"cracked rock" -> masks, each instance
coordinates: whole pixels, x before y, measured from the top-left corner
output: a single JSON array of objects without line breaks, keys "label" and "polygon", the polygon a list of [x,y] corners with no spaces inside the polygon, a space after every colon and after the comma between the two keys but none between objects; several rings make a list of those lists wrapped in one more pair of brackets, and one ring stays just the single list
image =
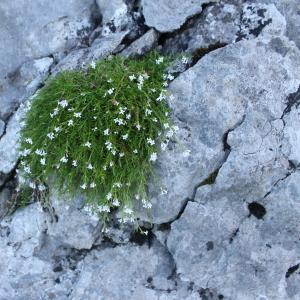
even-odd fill
[{"label": "cracked rock", "polygon": [[[160,179],[159,185],[168,193],[160,193],[157,186],[149,185],[150,196],[153,204],[152,213],[154,223],[162,223],[174,220],[184,205],[186,197],[191,199],[194,187],[205,179],[223,164],[216,181],[216,185],[210,191],[213,198],[217,193],[224,194],[224,190],[228,190],[230,197],[246,199],[254,185],[255,197],[263,197],[272,185],[287,174],[289,165],[288,159],[281,155],[281,133],[283,129],[283,123],[280,119],[286,105],[285,101],[289,94],[297,90],[300,78],[299,50],[285,38],[279,38],[283,48],[287,48],[288,52],[283,56],[281,52],[274,48],[272,40],[262,38],[242,42],[230,45],[212,52],[203,57],[195,66],[183,73],[171,83],[169,90],[174,94],[175,98],[170,104],[174,115],[174,121],[180,127],[176,137],[180,142],[174,144],[166,151],[160,153],[156,167],[156,171]],[[229,131],[227,143],[232,152],[224,165],[227,150],[224,144],[224,137]],[[187,158],[183,154],[182,148],[190,149],[190,154]],[[280,61],[280,64],[274,64],[273,61]],[[142,219],[148,219],[143,214]],[[239,129],[232,131],[235,127]]]},{"label": "cracked rock", "polygon": [[77,249],[90,249],[101,234],[101,227],[98,218],[92,217],[80,209],[83,207],[83,199],[79,197],[71,199],[64,196],[59,196],[56,192],[52,191],[50,195],[50,202],[54,212],[54,217],[48,220],[48,227],[47,234],[53,238],[70,247]]},{"label": "cracked rock", "polygon": [[3,134],[5,129],[5,125],[4,121],[0,119],[0,139]]},{"label": "cracked rock", "polygon": [[85,67],[93,61],[103,58],[107,57],[108,55],[113,53],[115,49],[119,46],[126,35],[127,35],[128,31],[123,31],[121,32],[114,33],[106,37],[100,37],[94,40],[93,45],[89,48],[84,48],[77,50],[71,52],[55,66],[51,73],[55,75],[62,71],[69,70],[80,69]]},{"label": "cracked rock", "polygon": [[300,208],[299,172],[296,172],[278,184],[274,189],[262,202],[267,212],[262,220],[253,216],[244,218],[237,211],[232,203],[233,199],[219,198],[201,205],[202,198],[195,198],[200,203],[189,203],[181,218],[173,223],[171,232],[167,244],[174,258],[179,273],[183,280],[193,280],[197,285],[213,287],[223,294],[225,298],[234,299],[255,299],[261,297],[265,299],[295,299],[299,296],[300,290],[293,285],[292,280],[286,277],[286,273],[290,267],[299,262],[299,237],[298,239]]},{"label": "cracked rock", "polygon": [[[154,242],[153,246],[149,249],[147,245],[141,246],[136,246],[132,244],[123,245],[112,248],[106,248],[98,250],[94,250],[88,254],[78,267],[80,270],[80,275],[71,295],[72,299],[88,299],[92,300],[109,299],[149,299],[144,298],[144,294],[140,292],[147,285],[147,281],[152,280],[148,278],[157,278],[161,277],[165,278],[171,275],[173,268],[173,263],[168,253],[158,242]],[[151,299],[157,299],[152,297]]]},{"label": "cracked rock", "polygon": [[20,105],[25,99],[29,97],[40,87],[43,82],[47,77],[51,66],[53,62],[53,58],[46,57],[39,59],[28,61],[23,64],[14,72],[10,74],[9,79],[5,81],[2,85],[2,89],[0,92],[0,115],[4,120],[11,115],[12,111]]},{"label": "cracked rock", "polygon": [[155,29],[151,29],[138,39],[133,42],[125,49],[120,54],[126,57],[138,56],[142,56],[156,47],[158,43],[159,34],[158,33]]},{"label": "cracked rock", "polygon": [[195,0],[197,1],[189,0],[183,1],[175,0],[171,1],[163,0],[142,0],[143,16],[144,14],[146,25],[154,28],[161,32],[170,32],[180,28],[188,18],[192,17],[193,15],[198,14],[202,11],[202,5],[207,3],[216,2],[216,0]]}]

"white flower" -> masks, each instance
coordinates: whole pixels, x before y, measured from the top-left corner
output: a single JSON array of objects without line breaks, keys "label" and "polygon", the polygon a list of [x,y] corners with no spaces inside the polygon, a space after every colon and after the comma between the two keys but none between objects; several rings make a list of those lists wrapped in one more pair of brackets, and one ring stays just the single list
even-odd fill
[{"label": "white flower", "polygon": [[145,115],[147,116],[152,114],[152,110],[151,110],[147,108],[145,110]]},{"label": "white flower", "polygon": [[183,56],[181,60],[181,61],[183,64],[187,64],[188,62],[188,61],[187,57]]},{"label": "white flower", "polygon": [[110,130],[107,128],[107,129],[103,131],[104,135],[107,135],[105,136],[109,135]]},{"label": "white flower", "polygon": [[93,145],[89,142],[87,142],[83,145],[86,147],[91,148],[91,145]]},{"label": "white flower", "polygon": [[35,189],[36,186],[35,183],[31,182],[30,181],[29,186],[30,188]]},{"label": "white flower", "polygon": [[164,123],[163,125],[165,129],[168,129],[170,127],[168,123]]},{"label": "white flower", "polygon": [[168,80],[173,80],[174,78],[175,77],[171,74],[168,74],[167,77]]},{"label": "white flower", "polygon": [[31,174],[31,170],[29,166],[28,166],[24,167],[24,169],[25,173],[30,174]]},{"label": "white flower", "polygon": [[74,115],[76,118],[81,118],[81,112],[75,112]]},{"label": "white flower", "polygon": [[176,132],[180,129],[179,128],[177,125],[175,125],[172,127],[175,133]]},{"label": "white flower", "polygon": [[99,205],[98,210],[100,212],[110,212],[110,207],[107,205]]},{"label": "white flower", "polygon": [[90,170],[94,169],[94,168],[90,162],[87,166],[87,169],[91,169]]},{"label": "white flower", "polygon": [[123,157],[125,155],[122,151],[120,154],[119,152],[119,157]]},{"label": "white flower", "polygon": [[112,149],[111,152],[113,156],[115,156],[117,152],[115,151],[117,150]]},{"label": "white flower", "polygon": [[136,194],[135,197],[135,199],[139,200],[140,199],[140,195],[138,194]]},{"label": "white flower", "polygon": [[156,162],[155,161],[157,160],[157,153],[153,152],[155,153],[152,153],[150,157],[150,161]]},{"label": "white flower", "polygon": [[[74,111],[74,108],[68,108],[69,113],[70,112]],[[85,94],[84,93],[84,95],[85,95]]]},{"label": "white flower", "polygon": [[114,121],[115,123],[119,125],[123,125],[127,123],[123,121],[123,120],[119,118],[115,118]]},{"label": "white flower", "polygon": [[152,204],[148,201],[146,199],[142,199],[142,201],[143,207],[148,209],[152,207]]},{"label": "white flower", "polygon": [[183,152],[183,157],[188,157],[189,156],[191,151],[188,149]]},{"label": "white flower", "polygon": [[110,150],[113,148],[112,143],[110,141],[106,141],[105,144],[107,149]]},{"label": "white flower", "polygon": [[99,128],[95,127],[91,130],[94,132]]},{"label": "white flower", "polygon": [[92,69],[95,69],[96,68],[96,64],[93,60],[90,65]]},{"label": "white flower", "polygon": [[63,101],[58,101],[58,105],[59,105],[64,108],[68,106],[68,101],[66,100],[61,100]]},{"label": "white flower", "polygon": [[31,150],[29,149],[24,149],[20,154],[20,155],[26,157],[24,156],[28,156],[31,152]]},{"label": "white flower", "polygon": [[77,165],[77,160],[73,160],[72,162],[72,166],[76,167]]},{"label": "white flower", "polygon": [[122,183],[118,182],[114,183],[113,186],[112,184],[113,188],[115,187],[120,188],[122,187]]},{"label": "white flower", "polygon": [[114,91],[114,88],[109,89],[107,92],[109,95],[112,95]]},{"label": "white flower", "polygon": [[50,113],[50,117],[52,118],[56,115],[57,115],[59,111],[58,108],[55,108],[53,111],[53,113]]},{"label": "white flower", "polygon": [[163,62],[164,58],[162,57],[158,57],[160,58],[156,59],[155,63],[156,61],[156,64],[160,65],[159,64]]},{"label": "white flower", "polygon": [[105,164],[102,168],[104,168],[102,169],[106,171],[107,170],[107,166]]},{"label": "white flower", "polygon": [[151,145],[154,145],[155,143],[155,141],[153,139],[149,138],[147,138],[147,143]]},{"label": "white flower", "polygon": [[128,138],[128,134],[124,134],[126,135],[122,135],[122,139],[125,140],[129,139]]},{"label": "white flower", "polygon": [[46,165],[46,159],[45,158],[41,158],[40,161],[41,165]]},{"label": "white flower", "polygon": [[53,140],[55,137],[54,133],[48,133],[47,136],[50,140]]},{"label": "white flower", "polygon": [[39,184],[38,186],[38,190],[41,191],[42,191],[46,190],[46,186],[42,184]]},{"label": "white flower", "polygon": [[26,137],[25,142],[31,144],[32,146],[33,142],[31,138],[27,138]]},{"label": "white flower", "polygon": [[169,86],[168,85],[168,82],[163,82],[162,86],[163,85],[165,87]]},{"label": "white flower", "polygon": [[109,83],[111,83],[113,81],[110,77],[107,81]]},{"label": "white flower", "polygon": [[59,160],[63,163],[67,163],[68,161],[67,157],[65,156],[64,156]]},{"label": "white flower", "polygon": [[153,120],[153,122],[157,123],[158,121],[158,119],[156,118],[151,119]]},{"label": "white flower", "polygon": [[114,206],[120,206],[120,203],[118,199],[114,199],[112,203]]},{"label": "white flower", "polygon": [[114,164],[114,162],[112,161],[110,161],[109,165],[111,168]]},{"label": "white flower", "polygon": [[137,78],[136,77],[134,74],[129,76],[130,81],[132,81]]},{"label": "white flower", "polygon": [[60,131],[62,129],[59,127],[55,127],[54,130],[56,133]]},{"label": "white flower", "polygon": [[127,110],[122,107],[120,107],[119,110],[119,114],[122,114],[123,115],[126,111]]},{"label": "white flower", "polygon": [[112,199],[112,194],[110,191],[106,196],[107,201],[108,200]]},{"label": "white flower", "polygon": [[74,122],[73,120],[68,120],[68,121],[67,125],[70,126],[71,126],[75,123]]},{"label": "white flower", "polygon": [[170,138],[174,135],[174,131],[171,129],[167,131],[166,135],[169,139]]},{"label": "white flower", "polygon": [[43,149],[36,149],[35,152],[37,155],[44,156],[47,154]]},{"label": "white flower", "polygon": [[137,154],[138,152],[137,148],[136,150],[135,148],[133,151],[134,154]]},{"label": "white flower", "polygon": [[126,118],[127,120],[131,119],[131,114],[129,112],[127,115],[126,113]]},{"label": "white flower", "polygon": [[139,124],[137,124],[136,127],[138,130],[139,132],[141,128],[141,125]]},{"label": "white flower", "polygon": [[95,188],[96,187],[96,183],[94,182],[93,181],[90,185],[90,188]]},{"label": "white flower", "polygon": [[138,82],[137,86],[139,90],[142,90],[143,85],[139,83]]},{"label": "white flower", "polygon": [[123,211],[125,212],[123,213],[129,214],[133,214],[133,210],[130,208],[126,206],[125,206]]},{"label": "white flower", "polygon": [[82,189],[86,189],[87,187],[88,186],[84,183],[85,184],[80,185],[81,190]]}]

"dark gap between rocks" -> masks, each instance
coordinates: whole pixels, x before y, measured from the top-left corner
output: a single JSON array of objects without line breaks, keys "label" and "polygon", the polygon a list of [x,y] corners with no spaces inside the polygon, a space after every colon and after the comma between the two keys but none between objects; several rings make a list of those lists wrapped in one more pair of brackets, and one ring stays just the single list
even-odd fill
[{"label": "dark gap between rocks", "polygon": [[250,216],[252,215],[254,216],[258,219],[263,219],[264,215],[266,214],[266,210],[264,206],[259,203],[254,201],[248,204],[248,209],[250,213],[249,217]]},{"label": "dark gap between rocks", "polygon": [[285,275],[285,278],[289,278],[291,275],[299,269],[299,264],[298,264],[296,265],[295,265],[289,268]]}]

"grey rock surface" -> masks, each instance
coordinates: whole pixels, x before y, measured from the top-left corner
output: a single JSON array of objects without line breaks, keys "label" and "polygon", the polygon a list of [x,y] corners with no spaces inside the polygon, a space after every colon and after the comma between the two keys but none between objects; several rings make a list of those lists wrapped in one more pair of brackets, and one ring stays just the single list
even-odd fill
[{"label": "grey rock surface", "polygon": [[256,3],[236,1],[222,1],[211,5],[205,8],[200,16],[187,22],[186,27],[176,35],[168,37],[163,44],[162,50],[166,53],[176,53],[180,52],[197,53],[201,54],[205,49],[216,48],[244,39],[250,39],[265,34],[280,35],[284,33],[286,29],[286,20],[278,10],[273,3],[265,4],[261,2]]},{"label": "grey rock surface", "polygon": [[93,26],[93,21],[92,12],[94,4],[93,0],[82,1],[78,0],[70,0],[64,1],[63,6],[61,1],[46,1],[41,0],[30,2],[30,5],[22,0],[16,1],[1,1],[0,8],[0,27],[1,29],[0,34],[1,40],[5,41],[5,47],[1,47],[0,54],[6,60],[1,60],[0,65],[0,77],[4,76],[8,73],[13,71],[20,65],[26,61],[34,58],[45,57],[55,52],[67,50],[77,45]]},{"label": "grey rock surface", "polygon": [[215,0],[200,0],[192,1],[194,0],[180,1],[176,0],[172,1],[162,0],[142,0],[142,4],[143,12],[145,19],[146,25],[154,28],[161,32],[170,32],[180,28],[186,20],[196,14],[200,13],[202,10],[202,5],[208,3],[217,1]]},{"label": "grey rock surface", "polygon": [[102,36],[94,40],[94,41],[90,48],[84,48],[72,51],[55,66],[52,71],[52,75],[55,75],[62,71],[68,70],[81,69],[87,66],[92,62],[102,58],[104,58],[113,53],[116,48],[120,45],[122,41],[125,37],[129,31],[123,31],[117,32],[112,34],[108,36]]},{"label": "grey rock surface", "polygon": [[8,122],[5,135],[0,139],[0,173],[9,174],[13,170],[16,165],[19,155],[18,149],[19,145],[19,136],[22,124],[22,120],[25,114],[25,109],[22,105],[11,118]]},{"label": "grey rock surface", "polygon": [[[150,216],[136,203],[140,225],[149,235],[142,235],[134,230],[133,225],[119,226],[117,211],[113,213],[107,228],[103,232],[100,220],[83,209],[83,198],[79,195],[73,198],[59,195],[50,187],[50,200],[41,207],[39,203],[32,204],[3,219],[0,224],[0,299],[88,299],[178,300],[259,299],[299,299],[299,248],[300,190],[299,186],[300,106],[299,4],[297,0],[155,1],[96,0],[97,8],[92,1],[73,0],[45,3],[41,0],[29,4],[4,0],[0,8],[0,37],[5,37],[0,53],[5,58],[0,65],[0,219],[7,210],[15,186],[14,175],[18,160],[18,137],[27,103],[20,105],[37,91],[48,76],[67,70],[84,68],[94,61],[115,53],[127,56],[144,54],[153,48],[165,53],[188,52],[193,54],[185,61],[179,59],[167,70],[177,77],[169,86],[170,95],[167,100],[171,108],[173,122],[179,128],[165,150],[160,151],[155,167],[160,182],[149,181],[149,194],[152,204]],[[102,14],[102,25],[94,15]],[[11,44],[18,45],[8,54]]]},{"label": "grey rock surface", "polygon": [[[157,242],[150,248],[147,246],[135,246],[131,244],[124,246],[118,246],[114,248],[108,248],[101,251],[92,251],[82,262],[82,269],[75,288],[72,293],[73,299],[137,299],[137,293],[140,293],[140,297],[143,297],[143,293],[138,290],[147,286],[147,280],[160,277],[165,278],[172,274],[173,266],[172,260],[165,248]],[[135,261],[134,265],[131,261]]]},{"label": "grey rock surface", "polygon": [[77,249],[90,249],[101,234],[101,227],[98,218],[92,217],[80,209],[83,205],[83,198],[74,199],[60,196],[57,192],[51,190],[50,198],[49,200],[53,209],[55,216],[48,219],[48,228],[47,232],[49,236],[65,244],[70,247]]},{"label": "grey rock surface", "polygon": [[155,29],[151,29],[138,39],[133,42],[125,49],[121,52],[121,55],[128,57],[141,56],[148,52],[152,50],[157,47],[159,35],[157,31]]},{"label": "grey rock surface", "polygon": [[296,172],[278,184],[267,197],[260,202],[255,210],[250,208],[251,216],[247,218],[247,206],[242,207],[239,213],[232,201],[223,197],[204,203],[202,198],[196,197],[197,203],[189,203],[180,220],[173,223],[171,233],[168,239],[168,246],[175,260],[179,272],[184,279],[193,281],[201,286],[212,286],[228,299],[280,299],[295,299],[299,298],[300,289],[293,286],[292,279],[298,276],[298,274],[293,274],[292,278],[286,275],[289,269],[297,264],[299,260],[299,242],[298,233],[300,228],[297,220],[300,212],[299,199],[299,173]]},{"label": "grey rock surface", "polygon": [[28,61],[23,64],[13,72],[11,72],[9,77],[4,83],[0,92],[0,118],[6,119],[10,116],[14,109],[15,109],[39,88],[47,77],[49,73],[50,68],[53,63],[53,58],[49,57],[33,60]]}]

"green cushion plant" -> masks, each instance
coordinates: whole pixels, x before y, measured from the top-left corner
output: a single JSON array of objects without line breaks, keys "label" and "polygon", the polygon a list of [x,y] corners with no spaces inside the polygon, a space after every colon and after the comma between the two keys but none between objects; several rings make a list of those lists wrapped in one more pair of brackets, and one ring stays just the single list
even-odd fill
[{"label": "green cushion plant", "polygon": [[62,192],[73,195],[79,191],[85,196],[87,208],[91,213],[100,213],[106,219],[108,213],[115,208],[121,209],[123,222],[134,221],[133,201],[135,197],[146,208],[150,208],[151,204],[147,198],[147,183],[149,176],[153,176],[153,165],[161,148],[165,149],[168,140],[176,129],[170,124],[168,104],[166,100],[169,96],[166,89],[168,82],[174,78],[171,74],[166,74],[166,69],[172,60],[172,57],[162,57],[153,52],[140,59],[126,59],[120,56],[113,56],[90,65],[85,71],[66,71],[48,80],[32,101],[30,109],[27,113],[21,135],[20,149],[22,156],[21,167],[32,188],[37,188],[41,191],[45,190],[45,185],[51,177],[51,183]]}]

